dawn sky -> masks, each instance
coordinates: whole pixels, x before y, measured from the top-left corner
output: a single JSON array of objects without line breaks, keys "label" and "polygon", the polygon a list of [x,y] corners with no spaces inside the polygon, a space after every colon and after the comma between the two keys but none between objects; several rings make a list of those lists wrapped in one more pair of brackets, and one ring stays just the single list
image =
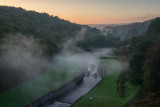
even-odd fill
[{"label": "dawn sky", "polygon": [[59,17],[72,22],[80,24],[114,24],[123,23],[138,22],[146,20],[160,16],[160,0],[0,0],[0,5],[4,5],[17,7],[21,7],[27,10],[34,10],[40,12],[45,12],[51,14],[49,15],[59,16]]}]

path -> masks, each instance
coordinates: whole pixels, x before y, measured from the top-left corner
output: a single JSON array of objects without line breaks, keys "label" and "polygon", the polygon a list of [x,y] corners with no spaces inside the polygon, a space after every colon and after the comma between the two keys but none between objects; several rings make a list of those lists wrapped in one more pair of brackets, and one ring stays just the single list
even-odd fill
[{"label": "path", "polygon": [[[63,95],[59,98],[58,97],[55,101],[49,102],[42,107],[69,107],[73,105],[71,104],[73,104],[79,99],[83,96],[85,95],[94,87],[101,81],[101,78],[98,78],[96,79],[92,77],[84,77],[84,79],[82,83],[73,88],[73,90],[69,91],[67,94]],[[112,57],[112,49],[108,49],[104,48],[106,49],[99,49],[94,51],[93,54],[94,55],[98,58],[103,57],[108,57],[108,58]]]},{"label": "path", "polygon": [[84,77],[84,79],[82,83],[72,90],[65,95],[63,95],[63,96],[59,98],[54,101],[48,103],[43,106],[44,107],[69,107],[74,103],[80,98],[85,95],[94,87],[101,81],[101,78],[98,78],[96,79],[92,77]]}]

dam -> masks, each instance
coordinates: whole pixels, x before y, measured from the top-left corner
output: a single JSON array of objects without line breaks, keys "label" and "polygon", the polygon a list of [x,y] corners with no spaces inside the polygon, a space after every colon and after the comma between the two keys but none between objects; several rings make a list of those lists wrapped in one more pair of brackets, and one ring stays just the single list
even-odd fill
[{"label": "dam", "polygon": [[[78,100],[83,96],[85,95],[100,82],[105,75],[107,71],[106,66],[101,62],[97,62],[93,60],[89,61],[87,63],[86,69],[85,67],[83,72],[82,70],[83,73],[71,81],[65,84],[59,88],[46,94],[39,98],[29,104],[23,107],[69,107],[71,106]],[[89,98],[89,100],[92,100],[92,98]],[[98,57],[100,56],[102,55],[98,55]]]}]

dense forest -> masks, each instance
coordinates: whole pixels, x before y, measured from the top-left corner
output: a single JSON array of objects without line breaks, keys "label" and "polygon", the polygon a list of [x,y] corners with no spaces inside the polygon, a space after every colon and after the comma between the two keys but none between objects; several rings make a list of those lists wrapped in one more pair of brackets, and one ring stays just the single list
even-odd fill
[{"label": "dense forest", "polygon": [[129,68],[129,70],[122,73],[122,75],[120,75],[121,80],[126,81],[126,80],[135,85],[139,85],[142,87],[137,95],[138,96],[139,96],[135,101],[135,103],[134,103],[136,107],[159,107],[160,105],[160,62],[159,64],[160,56],[160,41],[159,43],[160,37],[160,18],[155,18],[151,23],[148,29],[144,34],[131,38],[127,45],[124,45],[123,48],[120,53],[126,56],[127,55],[129,59],[130,70]]},{"label": "dense forest", "polygon": [[117,47],[117,48],[121,46],[122,43],[119,37],[116,37],[111,34],[106,36],[104,35],[99,35],[85,39],[86,40],[82,40],[78,42],[77,41],[77,46],[82,48],[86,50],[86,51],[90,51],[97,48],[108,48],[106,47],[111,48]]},{"label": "dense forest", "polygon": [[26,35],[32,35],[35,39],[39,40],[43,47],[44,44],[46,48],[45,51],[48,55],[51,55],[55,53],[60,50],[61,44],[67,38],[69,38],[75,36],[81,29],[83,27],[85,28],[85,32],[84,37],[92,37],[92,36],[100,34],[100,31],[96,29],[92,28],[89,27],[84,25],[84,26],[72,23],[68,21],[61,19],[57,16],[50,16],[49,14],[45,13],[40,13],[33,11],[27,11],[21,8],[20,8],[1,6],[0,9],[0,40],[2,40],[6,35],[7,34],[11,34],[20,33]]}]

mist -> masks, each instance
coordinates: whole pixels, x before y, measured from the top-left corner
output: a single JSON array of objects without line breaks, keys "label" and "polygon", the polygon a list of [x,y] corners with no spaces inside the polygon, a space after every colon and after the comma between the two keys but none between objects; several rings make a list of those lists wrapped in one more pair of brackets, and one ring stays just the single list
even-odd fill
[{"label": "mist", "polygon": [[63,44],[63,46],[62,51],[55,56],[53,58],[55,62],[53,63],[57,66],[56,67],[62,68],[60,67],[67,68],[65,69],[72,73],[75,72],[82,72],[86,74],[86,76],[89,76],[94,77],[92,76],[97,75],[97,77],[101,77],[100,76],[98,73],[98,67],[100,63],[99,56],[97,56],[91,52],[87,52],[80,48],[76,46],[76,43],[81,40],[85,39],[84,34],[85,36],[86,30],[85,26],[84,28],[83,26],[80,31],[76,33],[74,37],[70,38],[67,39]]},{"label": "mist", "polygon": [[[98,75],[97,71],[98,71],[100,62],[97,56],[91,53],[85,51],[76,46],[76,44],[79,40],[83,40],[85,38],[84,36],[86,32],[86,28],[82,27],[80,31],[76,33],[74,37],[66,39],[62,44],[62,48],[60,52],[55,55],[50,59],[44,55],[43,49],[41,47],[38,41],[33,36],[18,34],[12,34],[6,35],[6,37],[2,40],[0,50],[0,57],[1,71],[0,73],[7,76],[2,78],[3,84],[7,85],[7,87],[11,87],[16,85],[22,82],[22,81],[26,81],[35,78],[33,77],[37,77],[43,73],[49,71],[53,72],[57,71],[60,72],[60,71],[64,72],[64,69],[67,74],[66,78],[70,78],[73,74],[79,74],[83,72],[84,73],[88,76],[91,76]],[[12,77],[8,77],[7,73],[8,75],[8,73],[13,76]],[[9,83],[5,82],[8,81],[13,81]]]},{"label": "mist", "polygon": [[83,52],[85,51],[76,46],[76,43],[81,40],[85,39],[85,35],[87,28],[85,27],[81,27],[81,28],[78,32],[73,35],[75,36],[65,39],[62,45],[62,49],[60,53],[61,54],[71,54],[76,53]]},{"label": "mist", "polygon": [[11,72],[18,72],[18,75],[22,76],[22,79],[26,77],[24,76],[30,76],[32,77],[40,74],[45,71],[49,70],[51,68],[51,64],[44,55],[42,50],[40,46],[36,40],[33,37],[29,36],[25,36],[21,34],[17,34],[15,35],[6,35],[6,37],[2,42],[1,48],[0,63],[4,70],[5,69],[6,69]]}]

